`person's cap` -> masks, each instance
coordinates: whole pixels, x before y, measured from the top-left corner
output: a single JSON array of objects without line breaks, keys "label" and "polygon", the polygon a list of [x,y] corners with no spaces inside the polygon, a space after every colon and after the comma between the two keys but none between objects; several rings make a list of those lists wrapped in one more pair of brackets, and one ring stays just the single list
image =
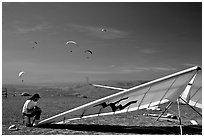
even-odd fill
[{"label": "person's cap", "polygon": [[37,93],[33,95],[32,98],[40,98],[39,93],[38,95]]}]

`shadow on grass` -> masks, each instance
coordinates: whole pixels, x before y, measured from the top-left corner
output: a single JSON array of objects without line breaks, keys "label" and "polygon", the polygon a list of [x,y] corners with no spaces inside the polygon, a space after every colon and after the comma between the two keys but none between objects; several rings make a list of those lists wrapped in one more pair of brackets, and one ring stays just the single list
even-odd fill
[{"label": "shadow on grass", "polygon": [[[89,131],[102,132],[123,133],[142,134],[180,134],[180,130],[179,126],[130,126],[112,125],[103,125],[93,124],[89,125],[83,124],[52,124],[50,125],[46,125],[40,126],[37,128],[42,128],[61,129],[66,129],[78,131]],[[182,126],[183,132],[183,134],[189,134],[193,135],[197,134],[202,134],[202,125],[197,126],[189,125],[187,126]]]}]

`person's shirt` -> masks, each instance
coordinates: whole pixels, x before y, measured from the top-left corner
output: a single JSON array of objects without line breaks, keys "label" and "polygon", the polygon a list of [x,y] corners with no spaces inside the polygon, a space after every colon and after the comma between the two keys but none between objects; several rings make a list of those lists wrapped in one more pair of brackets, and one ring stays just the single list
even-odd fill
[{"label": "person's shirt", "polygon": [[31,109],[33,109],[36,105],[37,107],[37,102],[35,102],[32,100],[26,100],[26,102],[24,104],[22,111],[22,113],[29,113],[28,110]]}]

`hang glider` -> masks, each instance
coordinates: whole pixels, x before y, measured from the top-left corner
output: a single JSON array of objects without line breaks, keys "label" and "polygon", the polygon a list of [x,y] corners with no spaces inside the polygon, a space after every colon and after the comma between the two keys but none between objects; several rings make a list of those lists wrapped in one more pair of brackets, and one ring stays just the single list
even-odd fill
[{"label": "hang glider", "polygon": [[[197,66],[191,68],[169,75],[149,82],[127,89],[120,89],[122,91],[112,95],[102,98],[86,104],[64,112],[51,117],[41,121],[38,125],[49,124],[61,124],[66,123],[72,120],[97,116],[110,115],[122,113],[129,112],[154,106],[168,102],[176,102],[181,95],[184,90],[194,76],[200,72],[201,68]],[[191,88],[190,93],[191,104],[198,107],[201,103],[201,88],[201,82],[200,82],[201,75],[196,75],[200,78],[195,78],[194,83],[196,85]],[[93,86],[102,87],[101,85],[95,85]],[[105,88],[111,88],[106,86],[102,86]]]}]

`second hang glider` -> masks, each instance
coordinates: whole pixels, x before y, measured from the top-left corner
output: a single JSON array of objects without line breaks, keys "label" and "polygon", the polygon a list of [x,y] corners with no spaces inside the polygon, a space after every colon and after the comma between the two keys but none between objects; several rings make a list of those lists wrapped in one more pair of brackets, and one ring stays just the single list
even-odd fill
[{"label": "second hang glider", "polygon": [[68,122],[72,120],[97,116],[110,115],[128,112],[134,111],[136,110],[148,108],[154,106],[168,102],[176,102],[183,92],[191,80],[195,77],[195,79],[189,92],[190,96],[189,104],[196,107],[201,108],[202,98],[201,91],[202,87],[201,83],[201,68],[197,66],[190,68],[170,75],[136,86],[128,89],[116,88],[108,86],[96,85],[93,84],[93,86],[121,90],[121,92],[105,97],[89,103],[70,110],[64,112],[39,122],[39,125],[48,124],[60,124]]}]

